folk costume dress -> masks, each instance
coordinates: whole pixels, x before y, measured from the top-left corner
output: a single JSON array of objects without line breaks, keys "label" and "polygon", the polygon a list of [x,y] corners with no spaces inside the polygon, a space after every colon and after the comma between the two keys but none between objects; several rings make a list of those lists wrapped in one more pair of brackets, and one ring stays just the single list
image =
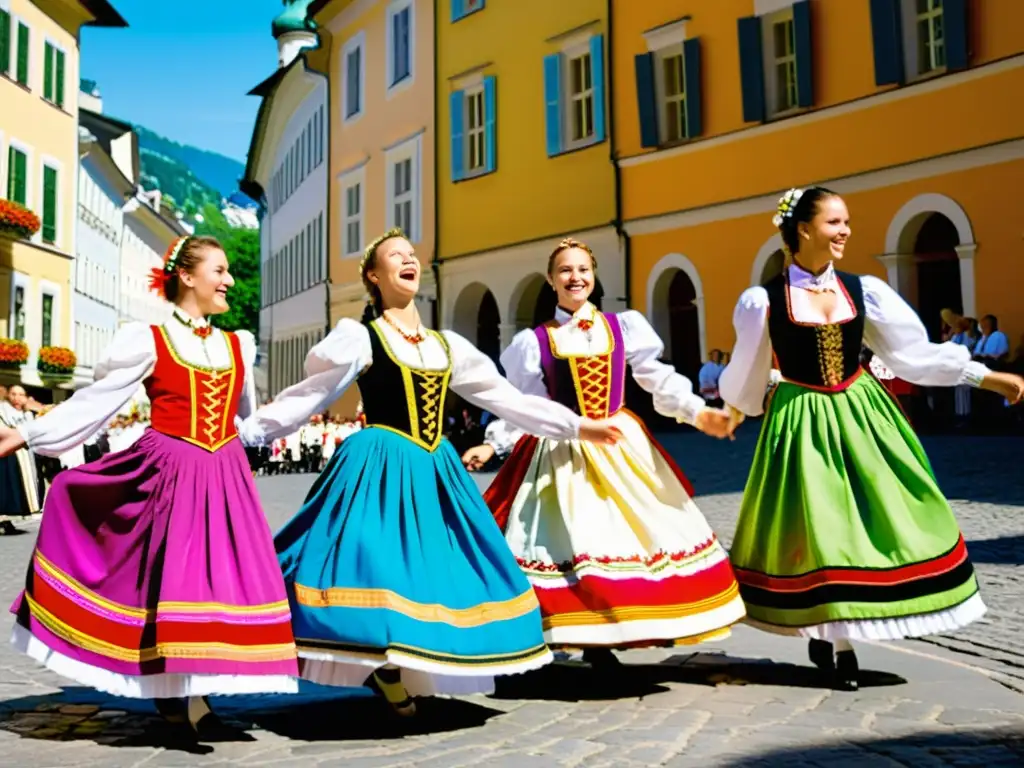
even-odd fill
[{"label": "folk costume dress", "polygon": [[553,659],[544,641],[536,596],[519,570],[474,483],[441,430],[448,390],[535,433],[566,439],[578,436],[580,416],[545,399],[524,396],[500,376],[494,364],[458,334],[429,331],[415,344],[381,318],[367,324],[345,319],[309,353],[306,362],[307,379],[289,388],[240,426],[244,441],[253,445],[288,433],[325,408],[355,382],[362,397],[367,426],[346,438],[336,450],[296,516],[277,534],[276,545],[290,598],[303,678],[322,684],[360,687],[376,667],[389,663],[402,668],[402,681],[410,695],[450,694],[491,691],[494,676],[525,672]]},{"label": "folk costume dress", "polygon": [[96,382],[21,430],[30,448],[44,455],[58,455],[86,439],[117,412],[143,382],[152,403],[152,424],[131,447],[58,475],[49,494],[24,590],[11,608],[16,615],[12,644],[59,674],[108,693],[135,698],[172,698],[209,695],[297,691],[297,659],[284,585],[274,553],[271,533],[261,508],[241,442],[236,439],[235,415],[251,413],[254,403],[253,361],[256,347],[251,334],[224,333],[178,312],[162,326],[131,324],[120,329],[96,370]]},{"label": "folk costume dress", "polygon": [[[34,456],[28,450],[23,448],[11,455],[0,459],[0,524],[10,517],[25,517],[37,513],[40,509],[38,486]],[[19,411],[7,402],[0,402],[0,422],[3,426],[16,428],[32,422],[33,414],[27,411]]]},{"label": "folk costume dress", "polygon": [[[894,639],[952,631],[980,617],[985,610],[964,540],[948,503],[939,490],[923,448],[891,394],[859,365],[863,342],[895,376],[922,386],[980,385],[988,369],[971,361],[968,349],[952,343],[932,344],[915,312],[882,280],[827,270],[817,277],[794,265],[763,286],[746,290],[735,309],[736,347],[719,385],[725,402],[750,416],[761,414],[764,388],[774,361],[783,378],[771,395],[742,503],[731,555],[751,623],[767,631],[819,639]],[[832,318],[822,318],[807,297],[822,290],[834,291],[839,302]]]},{"label": "folk costume dress", "polygon": [[666,451],[656,442],[639,419],[623,407],[627,363],[636,381],[653,396],[656,411],[691,425],[706,404],[687,379],[659,360],[664,346],[644,317],[635,311],[605,315],[588,303],[572,316],[559,308],[553,323],[519,333],[500,360],[511,382],[521,391],[551,399],[591,418],[610,418],[626,438],[613,447],[561,439],[522,437],[506,430],[492,429],[488,435],[498,454],[505,451],[497,436],[518,443],[485,496],[513,554],[538,595],[543,615],[545,638],[549,644],[570,648],[694,642],[727,635],[730,626],[744,617],[742,599],[725,551],[694,502],[692,487]]}]

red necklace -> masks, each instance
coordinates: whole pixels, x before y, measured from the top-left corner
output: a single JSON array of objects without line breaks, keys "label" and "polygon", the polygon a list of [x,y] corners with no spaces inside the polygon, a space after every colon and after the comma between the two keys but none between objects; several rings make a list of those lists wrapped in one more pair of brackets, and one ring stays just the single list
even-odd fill
[{"label": "red necklace", "polygon": [[410,333],[401,328],[398,324],[385,313],[381,315],[385,322],[389,325],[398,333],[402,336],[402,338],[411,344],[416,345],[421,343],[425,340],[426,336],[418,332],[414,333]]},{"label": "red necklace", "polygon": [[192,333],[200,339],[206,339],[213,333],[213,327],[208,324],[200,326],[195,324],[195,321],[191,319],[186,320],[176,313],[174,313],[174,317],[181,323],[192,330]]}]

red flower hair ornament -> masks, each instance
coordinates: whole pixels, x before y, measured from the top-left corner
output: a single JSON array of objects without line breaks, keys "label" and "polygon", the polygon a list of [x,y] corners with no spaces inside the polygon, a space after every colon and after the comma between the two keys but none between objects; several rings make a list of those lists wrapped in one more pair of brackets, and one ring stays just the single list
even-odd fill
[{"label": "red flower hair ornament", "polygon": [[166,299],[166,284],[176,273],[179,256],[185,244],[191,237],[185,235],[173,241],[164,256],[162,268],[154,267],[150,271],[149,289]]}]

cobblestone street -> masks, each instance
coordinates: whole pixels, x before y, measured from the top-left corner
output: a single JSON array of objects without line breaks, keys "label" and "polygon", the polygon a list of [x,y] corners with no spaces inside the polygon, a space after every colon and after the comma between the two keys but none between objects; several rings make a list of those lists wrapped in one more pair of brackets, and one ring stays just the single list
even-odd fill
[{"label": "cobblestone street", "polygon": [[[3,645],[0,654],[0,765],[43,768],[47,766],[310,766],[565,766],[850,766],[1007,766],[1024,764],[1024,612],[1021,606],[1024,552],[1024,480],[1019,456],[1024,440],[940,437],[926,439],[938,478],[954,504],[978,570],[989,615],[954,637],[859,646],[863,687],[855,694],[824,690],[807,662],[804,643],[740,627],[729,639],[693,649],[634,651],[621,655],[631,670],[621,683],[600,680],[583,665],[564,664],[502,682],[496,696],[427,700],[415,722],[397,722],[368,693],[307,687],[298,697],[251,697],[215,700],[217,710],[248,727],[251,741],[197,748],[174,742],[148,703],[110,698],[66,682]],[[699,505],[727,544],[731,536],[758,425],[750,424],[734,444],[691,434],[669,436],[664,441],[696,485]],[[277,529],[297,507],[313,476],[260,479],[259,485],[271,525]],[[21,583],[34,538],[33,523],[22,536],[0,538],[0,599],[9,604]],[[7,634],[11,621],[4,613],[0,634]]]}]

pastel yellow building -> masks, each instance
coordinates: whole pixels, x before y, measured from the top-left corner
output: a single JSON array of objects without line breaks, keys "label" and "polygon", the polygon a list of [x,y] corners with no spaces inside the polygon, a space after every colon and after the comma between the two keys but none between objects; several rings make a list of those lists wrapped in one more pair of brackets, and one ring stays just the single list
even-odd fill
[{"label": "pastel yellow building", "polygon": [[72,345],[71,277],[73,272],[77,215],[79,32],[82,25],[124,27],[126,23],[106,0],[83,2],[30,2],[26,0],[0,0],[0,198],[16,201],[33,211],[41,219],[41,230],[27,240],[0,237],[0,335],[26,341],[32,355],[20,375],[21,384],[42,387],[34,366],[39,347]]},{"label": "pastel yellow building", "polygon": [[496,355],[518,330],[550,318],[555,297],[544,281],[548,257],[558,240],[570,234],[587,242],[597,254],[604,309],[623,308],[626,297],[623,241],[616,228],[614,145],[610,140],[608,3],[604,0],[544,1],[438,0],[437,41],[438,203],[441,322],[472,339],[486,353]]},{"label": "pastel yellow building", "polygon": [[851,209],[853,236],[842,268],[885,277],[915,306],[932,334],[939,333],[939,311],[946,306],[974,317],[995,313],[1015,348],[1024,328],[1024,309],[1015,279],[1022,234],[1014,191],[1024,178],[1024,111],[1013,106],[1024,85],[1024,3],[1001,0],[973,3],[962,0],[715,0],[613,0],[613,129],[618,143],[624,225],[630,239],[631,304],[646,312],[665,340],[676,367],[691,372],[711,348],[732,346],[731,314],[739,293],[782,269],[781,243],[770,222],[777,198],[789,187],[820,183],[844,195]]}]

